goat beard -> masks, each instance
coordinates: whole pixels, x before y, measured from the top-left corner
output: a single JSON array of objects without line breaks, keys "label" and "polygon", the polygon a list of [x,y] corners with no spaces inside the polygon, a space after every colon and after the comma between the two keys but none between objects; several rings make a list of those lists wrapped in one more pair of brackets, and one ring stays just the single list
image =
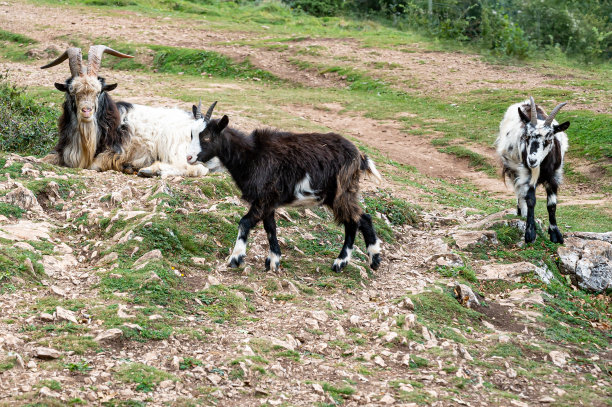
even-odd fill
[{"label": "goat beard", "polygon": [[78,135],[74,138],[75,142],[68,146],[64,153],[64,160],[70,167],[83,168],[89,168],[92,164],[94,160],[97,147],[98,138],[97,129],[97,122],[94,117],[91,121],[83,121],[79,120],[78,125]]}]

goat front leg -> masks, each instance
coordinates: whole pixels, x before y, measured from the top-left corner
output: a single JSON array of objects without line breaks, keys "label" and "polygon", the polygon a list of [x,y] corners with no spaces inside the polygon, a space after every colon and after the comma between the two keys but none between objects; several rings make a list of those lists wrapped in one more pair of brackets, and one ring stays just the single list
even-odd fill
[{"label": "goat front leg", "polygon": [[534,212],[536,201],[535,186],[529,185],[525,196],[525,200],[527,207],[527,214],[525,236],[525,242],[528,243],[535,241],[536,237],[535,216]]},{"label": "goat front leg", "polygon": [[563,237],[557,225],[556,218],[556,211],[557,195],[558,185],[554,184],[546,185],[547,199],[547,207],[549,218],[549,226],[548,231],[550,238],[551,242],[556,243],[563,243]]},{"label": "goat front leg", "polygon": [[266,271],[270,270],[275,271],[280,268],[281,250],[277,239],[276,230],[275,214],[274,211],[272,213],[263,219],[263,224],[268,238],[269,246],[269,253],[266,259],[265,264]]},{"label": "goat front leg", "polygon": [[246,255],[246,248],[248,236],[251,229],[257,224],[260,219],[256,216],[252,206],[247,214],[241,218],[239,223],[238,234],[236,242],[230,258],[229,267],[238,267],[243,263]]},{"label": "goat front leg", "polygon": [[358,228],[357,222],[351,221],[344,222],[345,232],[345,241],[340,253],[338,257],[333,263],[332,270],[336,272],[340,272],[349,262],[352,254],[354,242]]},{"label": "goat front leg", "polygon": [[363,213],[359,221],[359,228],[364,238],[371,269],[376,271],[379,267],[381,262],[380,250],[381,251],[380,245],[381,241],[376,235],[372,222],[370,214]]}]

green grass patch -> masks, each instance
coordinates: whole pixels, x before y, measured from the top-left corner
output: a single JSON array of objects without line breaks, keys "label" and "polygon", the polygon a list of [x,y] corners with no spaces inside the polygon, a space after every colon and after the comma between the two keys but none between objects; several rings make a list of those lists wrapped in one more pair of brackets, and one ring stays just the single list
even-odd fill
[{"label": "green grass patch", "polygon": [[23,35],[0,29],[0,41],[5,41],[18,44],[23,44],[25,45],[37,43],[38,41]]},{"label": "green grass patch", "polygon": [[21,218],[24,212],[24,210],[19,207],[18,206],[3,202],[0,202],[0,215],[2,215],[11,218]]},{"label": "green grass patch", "polygon": [[437,149],[441,152],[454,155],[460,158],[467,159],[471,167],[477,170],[482,171],[493,177],[499,172],[497,168],[490,164],[488,160],[484,156],[465,147],[457,145],[452,145],[442,148]]},{"label": "green grass patch", "polygon": [[162,381],[167,380],[178,380],[175,376],[150,366],[139,363],[127,363],[118,367],[114,373],[114,377],[118,380],[125,383],[133,383],[137,384],[136,389],[138,391],[147,393],[154,391],[155,387]]}]

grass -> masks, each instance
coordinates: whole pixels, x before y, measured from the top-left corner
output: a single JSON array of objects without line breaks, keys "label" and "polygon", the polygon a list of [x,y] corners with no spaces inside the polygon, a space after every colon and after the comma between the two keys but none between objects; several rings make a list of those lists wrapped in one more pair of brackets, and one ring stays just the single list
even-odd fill
[{"label": "grass", "polygon": [[127,363],[118,367],[115,371],[113,375],[116,379],[122,382],[136,384],[135,390],[141,392],[147,393],[152,392],[161,381],[168,380],[177,380],[177,378],[171,374],[160,370],[156,368],[139,363]]}]

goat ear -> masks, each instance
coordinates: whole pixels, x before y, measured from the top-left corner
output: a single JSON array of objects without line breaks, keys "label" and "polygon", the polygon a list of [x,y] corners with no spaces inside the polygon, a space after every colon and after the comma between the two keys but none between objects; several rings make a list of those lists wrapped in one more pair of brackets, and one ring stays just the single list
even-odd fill
[{"label": "goat ear", "polygon": [[522,107],[518,107],[518,109],[519,115],[523,123],[526,124],[530,122],[530,118],[525,114],[521,108]]},{"label": "goat ear", "polygon": [[220,120],[218,123],[218,131],[220,132],[224,130],[227,126],[229,122],[229,119],[227,115],[224,115]]},{"label": "goat ear", "polygon": [[56,89],[63,92],[68,92],[68,87],[63,83],[54,83]]},{"label": "goat ear", "polygon": [[556,133],[564,131],[569,128],[571,122],[567,121],[563,123],[558,125],[553,125],[553,129],[554,133]]},{"label": "goat ear", "polygon": [[118,85],[116,82],[115,84],[105,85],[104,85],[102,90],[104,91],[109,92],[115,89]]},{"label": "goat ear", "polygon": [[194,118],[197,118],[198,109],[196,105],[192,105],[192,111]]}]

